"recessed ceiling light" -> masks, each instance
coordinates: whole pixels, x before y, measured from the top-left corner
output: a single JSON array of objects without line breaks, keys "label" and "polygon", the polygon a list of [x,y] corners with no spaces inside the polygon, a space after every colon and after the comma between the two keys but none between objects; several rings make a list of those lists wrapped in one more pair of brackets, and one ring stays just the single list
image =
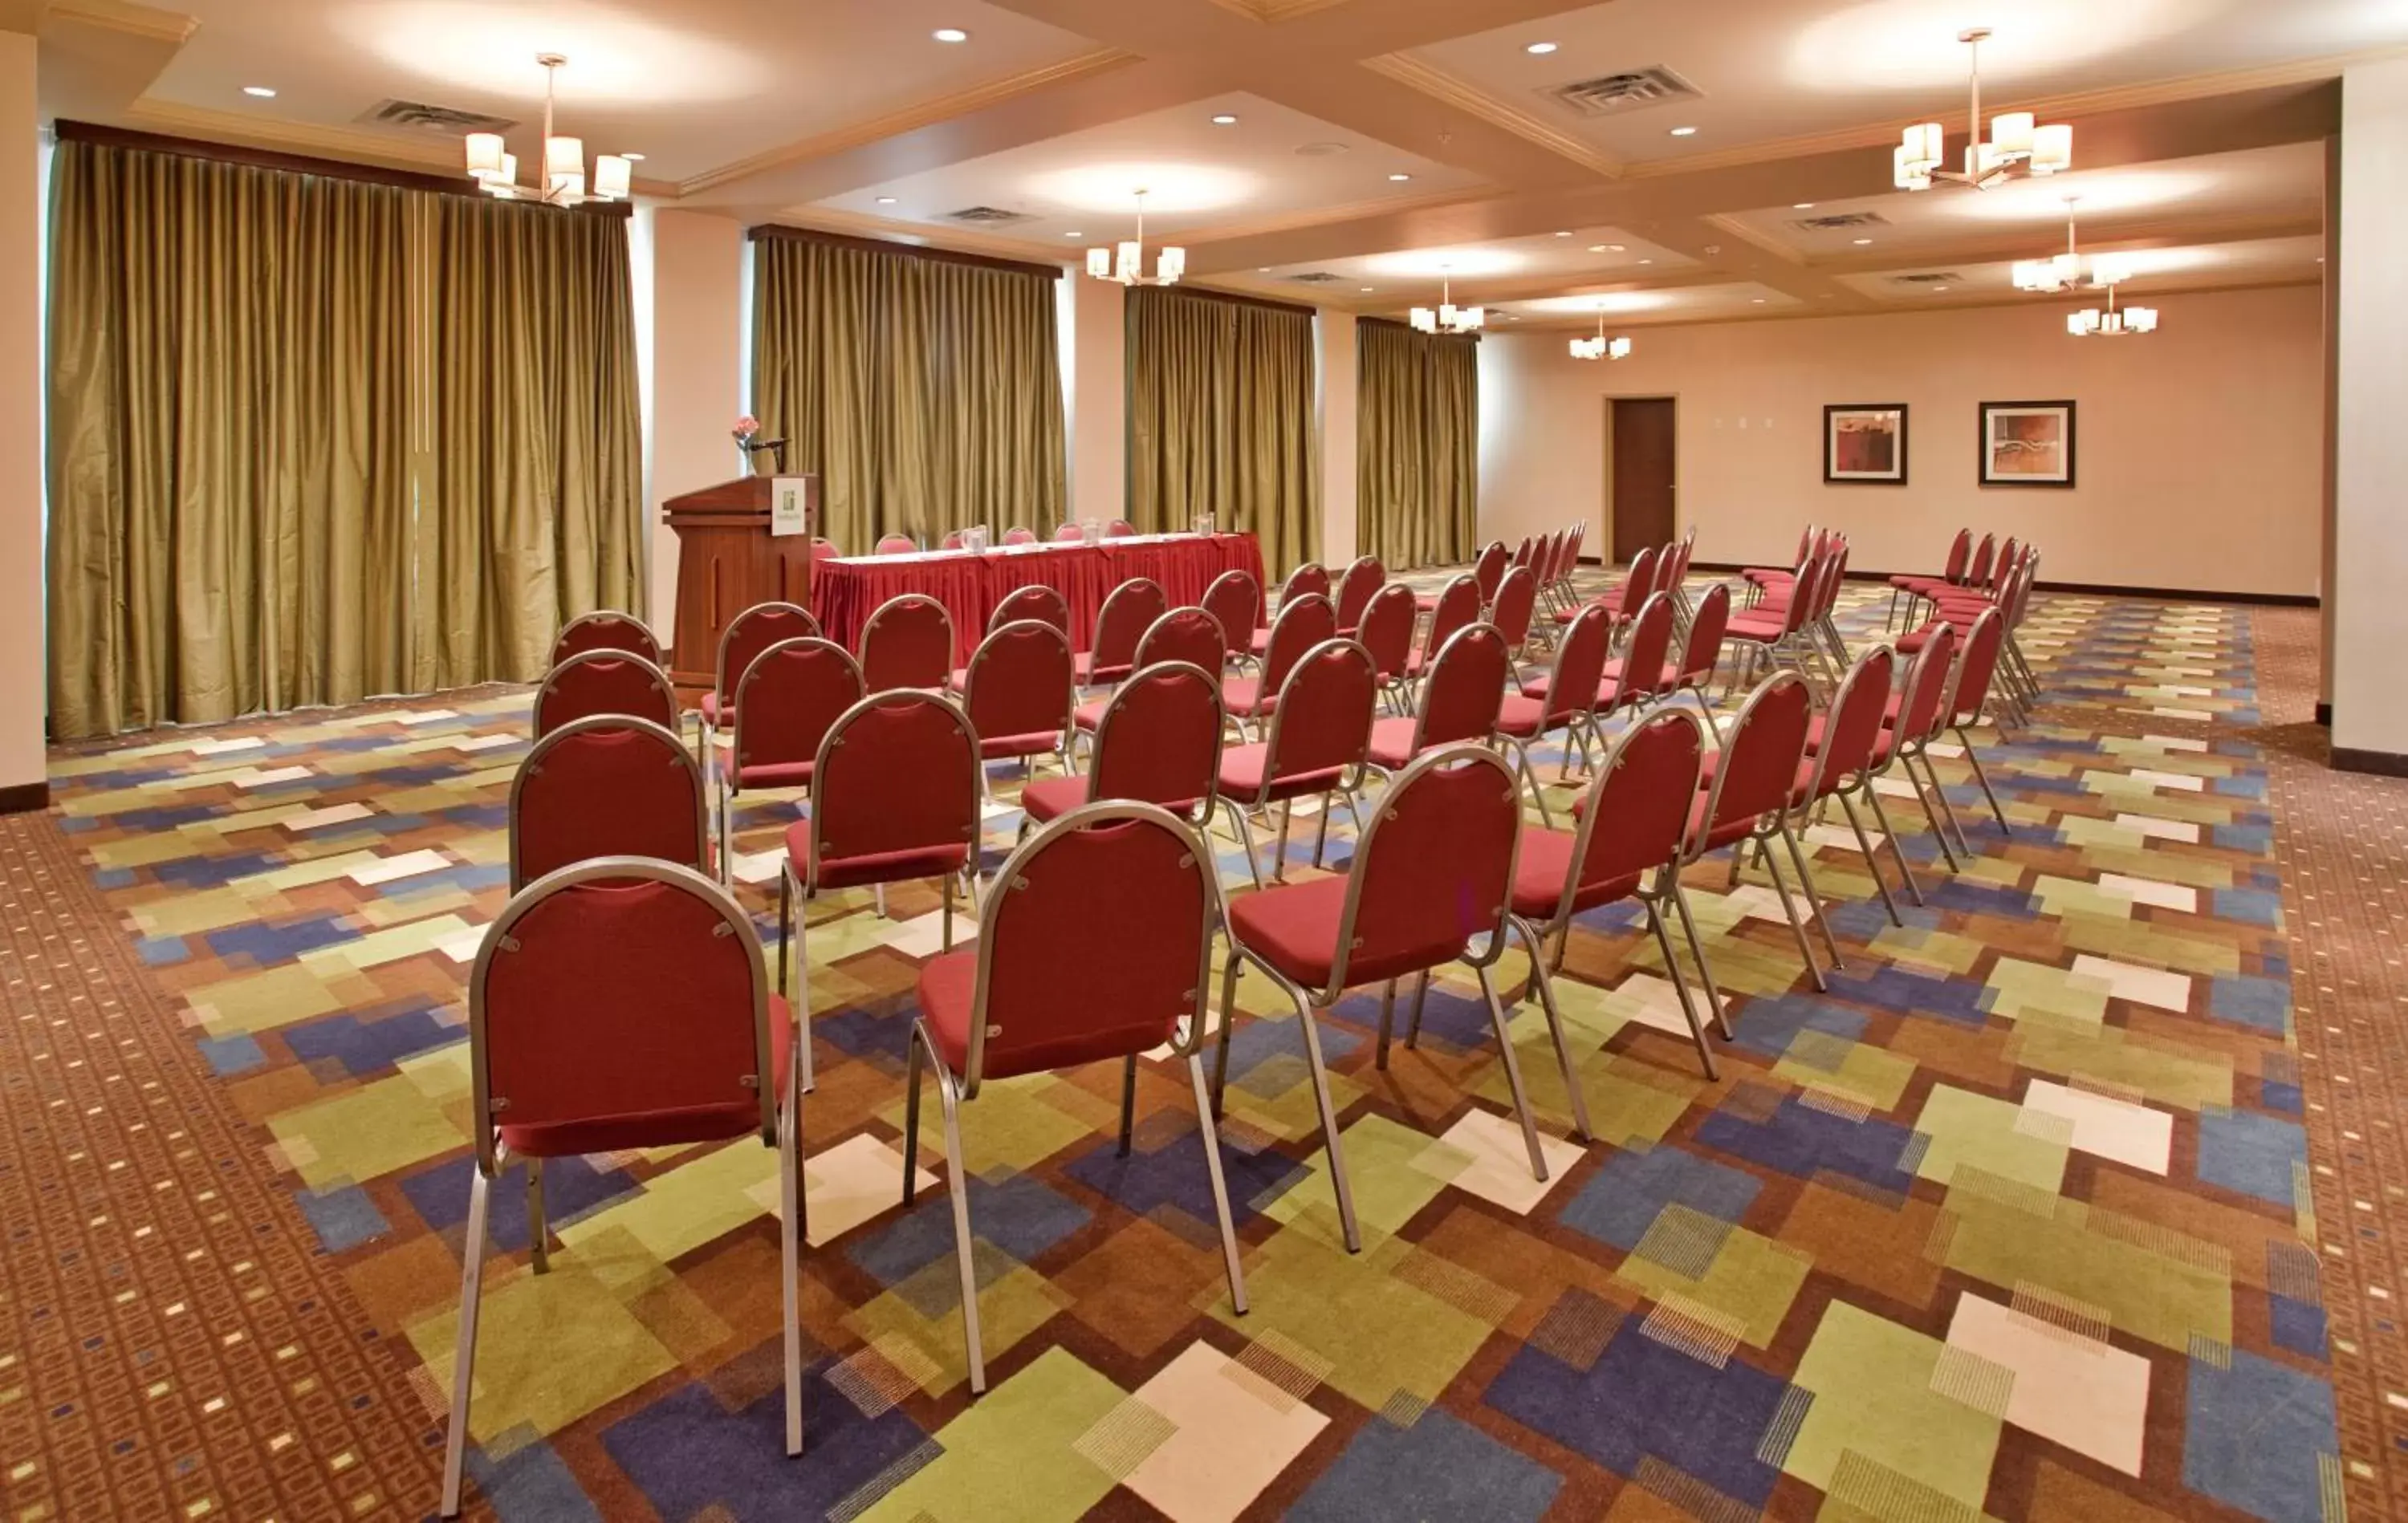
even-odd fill
[{"label": "recessed ceiling light", "polygon": [[1393,182],[1407,182],[1412,178],[1409,173],[1392,173],[1386,178]]},{"label": "recessed ceiling light", "polygon": [[1552,41],[1537,41],[1526,45],[1526,53],[1541,56],[1553,53],[1557,50],[1558,45]]},{"label": "recessed ceiling light", "polygon": [[1570,231],[1558,231],[1554,235],[1560,238],[1564,238],[1571,236]]},{"label": "recessed ceiling light", "polygon": [[1078,238],[1083,236],[1082,232],[1075,230],[1064,233],[1063,236],[1070,238]]},{"label": "recessed ceiling light", "polygon": [[1212,124],[1222,126],[1235,125],[1239,120],[1237,115],[1226,113],[1213,115],[1211,120]]},{"label": "recessed ceiling light", "polygon": [[1752,305],[1764,305],[1767,299],[1765,298],[1751,298]]},{"label": "recessed ceiling light", "polygon": [[958,28],[948,27],[937,29],[932,35],[933,38],[941,43],[962,43],[968,40],[968,32]]},{"label": "recessed ceiling light", "polygon": [[1792,209],[1802,210],[1809,210],[1813,208],[1816,204],[1812,202],[1801,202],[1793,204]]},{"label": "recessed ceiling light", "polygon": [[1931,292],[1936,293],[1946,292],[1950,289],[1945,285],[1936,285],[1928,288]]},{"label": "recessed ceiling light", "polygon": [[1874,240],[1870,237],[1859,237],[1853,240],[1854,244],[1860,246],[1870,246]]},{"label": "recessed ceiling light", "polygon": [[1617,253],[1627,251],[1625,244],[1614,243],[1604,246],[1607,251]]},{"label": "recessed ceiling light", "polygon": [[1258,273],[1265,274],[1271,273],[1271,267],[1258,267]]},{"label": "recessed ceiling light", "polygon": [[1643,258],[1636,262],[1641,265],[1650,265],[1655,262],[1650,258]]},{"label": "recessed ceiling light", "polygon": [[1588,247],[1586,251],[1593,253],[1600,253],[1608,251],[1608,246],[1600,244]]},{"label": "recessed ceiling light", "polygon": [[1678,137],[1684,137],[1695,135],[1698,129],[1694,126],[1677,126],[1670,130],[1670,135]]},{"label": "recessed ceiling light", "polygon": [[624,152],[619,156],[632,163],[645,162],[646,156],[643,152]]},{"label": "recessed ceiling light", "polygon": [[1371,293],[1376,288],[1369,286],[1359,287],[1359,292],[1363,293]]},{"label": "recessed ceiling light", "polygon": [[248,95],[260,98],[275,98],[279,93],[273,88],[254,85],[243,87],[242,93]]},{"label": "recessed ceiling light", "polygon": [[896,204],[897,198],[890,196],[881,196],[876,198],[876,204],[883,206],[889,206]]}]

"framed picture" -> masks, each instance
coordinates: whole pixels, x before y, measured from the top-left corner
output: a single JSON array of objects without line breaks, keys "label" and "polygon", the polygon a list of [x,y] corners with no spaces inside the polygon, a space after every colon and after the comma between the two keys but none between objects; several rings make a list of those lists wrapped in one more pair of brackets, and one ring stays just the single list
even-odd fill
[{"label": "framed picture", "polygon": [[1981,485],[2071,488],[2076,484],[2076,404],[2071,400],[1980,403],[1978,481]]},{"label": "framed picture", "polygon": [[1827,483],[1905,484],[1908,479],[1907,405],[1826,405],[1825,409],[1825,461],[1823,480]]}]

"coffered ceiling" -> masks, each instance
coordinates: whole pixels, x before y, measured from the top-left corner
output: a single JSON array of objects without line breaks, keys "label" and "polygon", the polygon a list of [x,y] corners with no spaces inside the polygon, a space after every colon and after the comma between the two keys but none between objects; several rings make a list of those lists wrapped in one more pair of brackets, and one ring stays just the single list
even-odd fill
[{"label": "coffered ceiling", "polygon": [[[749,222],[781,221],[1057,263],[1128,233],[1142,187],[1150,234],[1178,240],[1196,282],[1379,314],[1431,300],[1441,285],[1526,324],[1722,320],[2014,300],[2007,265],[2062,246],[2066,196],[2076,197],[2084,246],[2146,253],[2138,291],[2315,279],[2326,159],[2345,61],[2408,48],[2408,4],[2376,0],[1630,0],[1565,9],[1562,0],[185,0],[173,11],[116,0],[48,0],[41,21],[44,104],[57,116],[409,167],[455,168],[457,137],[377,120],[393,101],[501,116],[531,141],[542,99],[537,51],[562,52],[561,125],[598,151],[640,152],[638,190],[663,202]],[[1967,100],[1964,26],[1995,28],[1982,58],[1987,109],[2031,108],[2075,126],[2075,171],[1989,191],[1891,189],[1889,149],[1905,121],[1941,120],[1960,149]]]}]

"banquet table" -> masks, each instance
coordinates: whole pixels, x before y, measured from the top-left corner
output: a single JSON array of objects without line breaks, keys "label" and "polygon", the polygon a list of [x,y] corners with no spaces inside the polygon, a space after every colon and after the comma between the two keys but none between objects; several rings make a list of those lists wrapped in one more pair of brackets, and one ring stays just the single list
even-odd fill
[{"label": "banquet table", "polygon": [[1130,578],[1146,577],[1161,585],[1172,607],[1197,605],[1211,580],[1231,569],[1244,571],[1261,584],[1264,569],[1260,545],[1252,534],[1173,534],[1111,537],[1095,545],[1074,542],[823,560],[814,568],[814,611],[827,637],[856,652],[863,627],[879,605],[904,593],[924,593],[943,604],[953,622],[956,665],[967,665],[996,605],[1018,588],[1043,584],[1062,592],[1071,612],[1073,648],[1090,650],[1098,609],[1113,589]]}]

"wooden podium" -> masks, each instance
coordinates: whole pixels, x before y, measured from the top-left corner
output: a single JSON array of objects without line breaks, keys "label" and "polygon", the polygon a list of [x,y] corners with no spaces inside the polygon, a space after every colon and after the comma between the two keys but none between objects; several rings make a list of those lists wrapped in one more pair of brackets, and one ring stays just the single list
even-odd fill
[{"label": "wooden podium", "polygon": [[[810,608],[813,539],[820,523],[819,478],[814,474],[789,477],[746,477],[666,500],[662,518],[679,535],[680,558],[670,663],[672,681],[681,689],[709,690],[715,678],[714,665],[722,632],[740,612],[762,602],[787,601]],[[779,479],[802,482],[806,520],[801,533],[772,534],[773,488]]]}]

